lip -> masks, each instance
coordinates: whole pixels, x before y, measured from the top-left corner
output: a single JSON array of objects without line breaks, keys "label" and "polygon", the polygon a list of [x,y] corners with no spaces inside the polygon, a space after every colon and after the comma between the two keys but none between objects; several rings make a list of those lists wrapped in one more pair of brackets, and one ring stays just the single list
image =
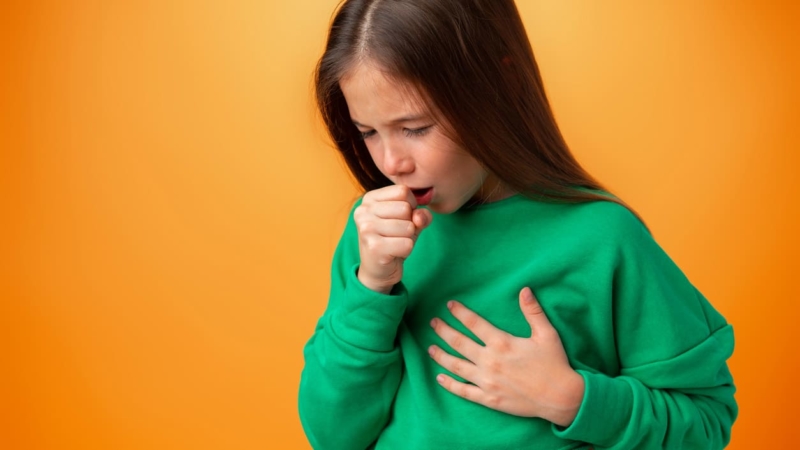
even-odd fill
[{"label": "lip", "polygon": [[428,204],[432,201],[433,195],[433,187],[417,188],[410,188],[418,205],[423,206]]}]

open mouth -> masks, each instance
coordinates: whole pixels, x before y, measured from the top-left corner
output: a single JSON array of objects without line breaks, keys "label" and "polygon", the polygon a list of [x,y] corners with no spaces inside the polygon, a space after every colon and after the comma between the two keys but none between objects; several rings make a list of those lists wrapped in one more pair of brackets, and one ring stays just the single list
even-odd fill
[{"label": "open mouth", "polygon": [[413,194],[415,197],[417,204],[421,206],[429,204],[431,202],[433,195],[433,190],[432,186],[427,188],[411,189]]}]

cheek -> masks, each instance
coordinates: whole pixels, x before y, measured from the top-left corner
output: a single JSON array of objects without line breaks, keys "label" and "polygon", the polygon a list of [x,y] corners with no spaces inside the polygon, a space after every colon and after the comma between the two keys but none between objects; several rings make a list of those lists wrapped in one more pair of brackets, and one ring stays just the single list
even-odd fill
[{"label": "cheek", "polygon": [[453,161],[453,166],[458,168],[458,170],[462,173],[464,178],[473,181],[481,179],[484,177],[486,172],[483,168],[474,158],[469,155],[461,154],[457,161]]},{"label": "cheek", "polygon": [[382,170],[382,156],[381,158],[382,153],[377,150],[375,144],[367,144],[365,140],[365,145],[372,160],[378,168]]}]

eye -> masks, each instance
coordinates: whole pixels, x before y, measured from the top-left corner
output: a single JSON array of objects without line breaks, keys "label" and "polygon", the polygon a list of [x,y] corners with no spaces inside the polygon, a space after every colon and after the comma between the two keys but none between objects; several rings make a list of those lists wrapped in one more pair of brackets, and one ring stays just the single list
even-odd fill
[{"label": "eye", "polygon": [[416,137],[425,135],[432,127],[432,125],[431,125],[423,127],[414,129],[405,129],[404,131],[407,137]]},{"label": "eye", "polygon": [[361,141],[362,140],[364,140],[374,135],[375,134],[375,130],[372,130],[364,132],[359,132]]}]

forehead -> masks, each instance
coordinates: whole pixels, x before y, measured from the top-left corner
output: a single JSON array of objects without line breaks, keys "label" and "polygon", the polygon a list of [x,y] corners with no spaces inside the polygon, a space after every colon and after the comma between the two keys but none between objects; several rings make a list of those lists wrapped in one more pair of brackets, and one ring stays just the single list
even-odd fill
[{"label": "forehead", "polygon": [[417,88],[408,82],[389,75],[385,70],[370,62],[361,62],[346,73],[340,80],[340,86],[346,100],[352,118],[359,122],[374,125],[390,121],[398,116],[427,114],[428,108]]}]

